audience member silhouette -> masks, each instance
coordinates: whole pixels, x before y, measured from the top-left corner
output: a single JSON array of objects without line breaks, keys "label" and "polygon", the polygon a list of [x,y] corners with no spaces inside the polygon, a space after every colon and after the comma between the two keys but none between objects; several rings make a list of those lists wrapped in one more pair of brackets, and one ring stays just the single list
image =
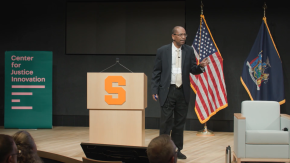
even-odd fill
[{"label": "audience member silhouette", "polygon": [[165,134],[163,135],[161,135],[151,140],[151,141],[148,146],[147,151],[148,158],[150,163],[176,163],[177,161],[177,149],[174,143],[169,135]]},{"label": "audience member silhouette", "polygon": [[19,154],[17,160],[18,163],[43,163],[43,162],[37,153],[37,148],[33,138],[28,131],[17,131],[13,136],[13,138],[19,151]]},{"label": "audience member silhouette", "polygon": [[15,143],[12,137],[8,135],[0,134],[0,163],[17,163],[17,157],[18,151]]}]

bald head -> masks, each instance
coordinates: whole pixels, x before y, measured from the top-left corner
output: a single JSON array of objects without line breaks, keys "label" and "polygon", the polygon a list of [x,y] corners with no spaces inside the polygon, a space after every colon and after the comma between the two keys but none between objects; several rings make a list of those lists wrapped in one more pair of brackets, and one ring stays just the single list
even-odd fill
[{"label": "bald head", "polygon": [[177,29],[182,28],[184,31],[185,29],[181,26],[175,26],[172,30],[172,34],[176,34],[177,33]]},{"label": "bald head", "polygon": [[177,160],[175,153],[176,147],[174,143],[169,135],[160,135],[152,140],[149,144],[147,149],[147,153],[150,163],[165,163],[176,162],[176,158]]}]

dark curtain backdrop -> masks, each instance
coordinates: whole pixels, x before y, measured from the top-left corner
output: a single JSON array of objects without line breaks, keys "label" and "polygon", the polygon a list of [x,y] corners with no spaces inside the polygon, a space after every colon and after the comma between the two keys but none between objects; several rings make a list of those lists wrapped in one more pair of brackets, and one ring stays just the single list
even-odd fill
[{"label": "dark curtain backdrop", "polygon": [[[5,51],[17,50],[46,51],[53,51],[53,126],[88,126],[88,111],[86,108],[86,72],[98,72],[115,63],[115,57],[121,58],[119,62],[135,72],[144,72],[148,77],[148,106],[146,110],[146,128],[159,128],[160,109],[158,104],[152,100],[150,88],[151,73],[155,56],[125,55],[65,55],[66,0],[22,1],[10,1],[6,0],[2,2],[1,8],[0,53],[2,57],[0,64],[0,93],[1,100],[0,109],[0,125],[2,126],[4,122],[4,55]],[[219,112],[209,120],[208,126],[211,130],[218,131],[233,131],[233,113],[241,111],[240,105],[243,100],[250,100],[240,81],[243,63],[250,51],[262,22],[264,1],[260,0],[254,1],[250,0],[240,1],[226,1],[204,0],[204,15],[218,47],[224,59],[224,72],[229,106]],[[289,14],[286,2],[266,1],[268,8],[266,14],[269,27],[281,57],[283,64],[286,103],[281,106],[281,113],[285,113],[290,114],[289,102],[290,94],[289,81],[290,75],[290,69],[288,65],[290,61],[289,49],[290,35],[289,31],[290,27]],[[185,0],[185,14],[186,22],[185,27],[189,36],[186,43],[189,45],[193,42],[194,36],[199,25],[200,13],[200,1]],[[198,122],[194,109],[194,103],[195,95],[192,93],[186,129],[189,130],[197,130],[201,129],[203,125]],[[108,70],[119,72],[125,72],[126,70],[118,66]],[[171,37],[169,32],[168,37]]]}]

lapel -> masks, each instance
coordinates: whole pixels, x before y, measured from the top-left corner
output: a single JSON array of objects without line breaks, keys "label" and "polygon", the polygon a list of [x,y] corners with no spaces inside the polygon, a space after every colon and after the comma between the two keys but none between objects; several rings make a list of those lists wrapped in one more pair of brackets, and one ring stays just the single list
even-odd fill
[{"label": "lapel", "polygon": [[184,47],[184,46],[183,44],[181,48],[182,50],[182,60],[181,67],[183,71],[183,69],[186,56],[186,51]]},{"label": "lapel", "polygon": [[[172,43],[168,46],[167,53],[164,54],[169,54],[169,56],[165,56],[168,58],[168,63],[169,67],[171,68],[172,62]],[[170,68],[170,72],[171,72],[171,70]]]}]

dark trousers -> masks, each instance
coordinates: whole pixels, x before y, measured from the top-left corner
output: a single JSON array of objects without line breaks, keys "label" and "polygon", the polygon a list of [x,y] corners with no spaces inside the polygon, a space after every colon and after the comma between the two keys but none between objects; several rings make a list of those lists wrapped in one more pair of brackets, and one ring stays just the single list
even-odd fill
[{"label": "dark trousers", "polygon": [[[174,85],[170,85],[169,92],[166,100],[164,105],[161,108],[160,129],[160,135],[162,134],[166,134],[170,135],[170,131],[171,133],[171,137],[173,141],[179,150],[183,150],[183,137],[184,127],[187,115],[188,109],[188,105],[185,100],[182,85],[180,88],[176,88],[176,86]],[[173,118],[173,113],[174,115],[174,121]]]}]

